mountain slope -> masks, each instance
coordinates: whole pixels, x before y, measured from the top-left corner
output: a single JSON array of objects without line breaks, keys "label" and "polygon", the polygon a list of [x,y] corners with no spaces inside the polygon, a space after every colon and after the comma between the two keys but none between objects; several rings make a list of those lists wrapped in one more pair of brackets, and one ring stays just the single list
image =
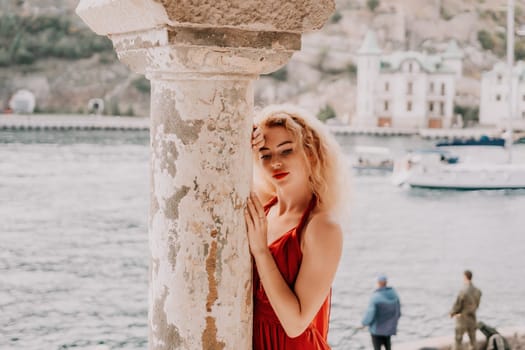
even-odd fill
[{"label": "mountain slope", "polygon": [[[479,80],[482,72],[504,57],[505,51],[505,0],[339,0],[334,15],[321,31],[304,35],[302,48],[283,69],[259,80],[256,84],[256,105],[279,102],[294,102],[316,111],[328,105],[332,107],[340,119],[348,120],[355,110],[355,54],[367,30],[372,27],[376,32],[382,49],[386,52],[406,49],[433,52],[443,51],[450,39],[455,39],[465,53],[464,66],[464,77],[458,84],[458,105],[475,106],[479,100]],[[74,13],[74,7],[79,2],[72,0],[40,0],[36,6],[33,2],[18,0],[0,0],[0,103],[0,109],[5,107],[10,96],[19,88],[28,88],[35,92],[39,110],[65,112],[85,111],[88,99],[95,97],[104,98],[110,107],[108,112],[147,115],[149,106],[148,83],[118,62],[108,42],[90,32]],[[56,19],[63,24],[58,40],[49,33],[49,28],[22,36],[15,53],[12,49],[14,37],[5,28],[5,16],[16,17],[28,23],[37,22],[47,17]],[[525,2],[516,2],[516,25],[525,25]],[[525,58],[525,38],[516,38],[516,58]],[[6,65],[6,56],[11,60]],[[22,63],[13,57],[22,58]]]}]

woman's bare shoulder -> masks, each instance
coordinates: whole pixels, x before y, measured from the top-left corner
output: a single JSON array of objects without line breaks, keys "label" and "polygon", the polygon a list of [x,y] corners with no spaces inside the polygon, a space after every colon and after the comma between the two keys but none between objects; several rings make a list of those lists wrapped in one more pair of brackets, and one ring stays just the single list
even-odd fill
[{"label": "woman's bare shoulder", "polygon": [[313,212],[308,223],[308,226],[315,228],[340,229],[340,225],[335,215],[328,211],[319,210]]},{"label": "woman's bare shoulder", "polygon": [[340,244],[342,241],[342,228],[334,215],[329,212],[323,211],[317,211],[319,212],[314,212],[305,228],[304,235],[305,243],[312,242],[310,243],[317,244],[321,242],[325,243]]}]

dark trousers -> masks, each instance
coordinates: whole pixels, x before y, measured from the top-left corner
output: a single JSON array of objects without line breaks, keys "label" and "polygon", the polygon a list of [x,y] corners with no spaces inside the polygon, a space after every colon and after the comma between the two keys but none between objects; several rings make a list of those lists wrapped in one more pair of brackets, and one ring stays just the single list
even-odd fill
[{"label": "dark trousers", "polygon": [[371,335],[374,348],[374,350],[381,350],[381,346],[383,345],[385,349],[386,350],[391,350],[391,338],[390,336],[372,335]]}]

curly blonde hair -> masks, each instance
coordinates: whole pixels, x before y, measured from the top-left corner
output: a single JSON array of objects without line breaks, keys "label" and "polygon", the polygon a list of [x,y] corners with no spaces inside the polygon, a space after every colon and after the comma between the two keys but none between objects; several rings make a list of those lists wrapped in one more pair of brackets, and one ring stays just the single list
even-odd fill
[{"label": "curly blonde hair", "polygon": [[[309,172],[309,181],[312,193],[317,197],[317,205],[320,209],[335,212],[340,212],[345,186],[345,168],[342,163],[341,152],[338,144],[334,138],[319,120],[305,111],[295,106],[289,105],[271,105],[258,112],[255,117],[255,123],[262,129],[276,127],[283,127],[291,133],[298,145],[302,145],[302,153],[305,158]],[[276,195],[276,190],[270,180],[266,178],[259,165],[256,152],[254,152],[254,175],[259,181],[259,190],[268,196]]]}]

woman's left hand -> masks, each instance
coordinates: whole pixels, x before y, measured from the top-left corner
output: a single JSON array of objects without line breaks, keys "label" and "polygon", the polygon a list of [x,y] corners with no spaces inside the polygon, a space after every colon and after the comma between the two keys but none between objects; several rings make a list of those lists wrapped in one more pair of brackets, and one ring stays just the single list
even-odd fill
[{"label": "woman's left hand", "polygon": [[262,133],[261,128],[254,124],[253,126],[252,133],[252,149],[253,151],[257,151],[262,147],[264,146],[265,142],[264,137]]},{"label": "woman's left hand", "polygon": [[255,193],[251,192],[247,202],[247,206],[245,209],[245,220],[247,229],[247,233],[251,254],[254,256],[264,253],[268,250],[267,239],[267,221],[264,209],[259,199]]}]

